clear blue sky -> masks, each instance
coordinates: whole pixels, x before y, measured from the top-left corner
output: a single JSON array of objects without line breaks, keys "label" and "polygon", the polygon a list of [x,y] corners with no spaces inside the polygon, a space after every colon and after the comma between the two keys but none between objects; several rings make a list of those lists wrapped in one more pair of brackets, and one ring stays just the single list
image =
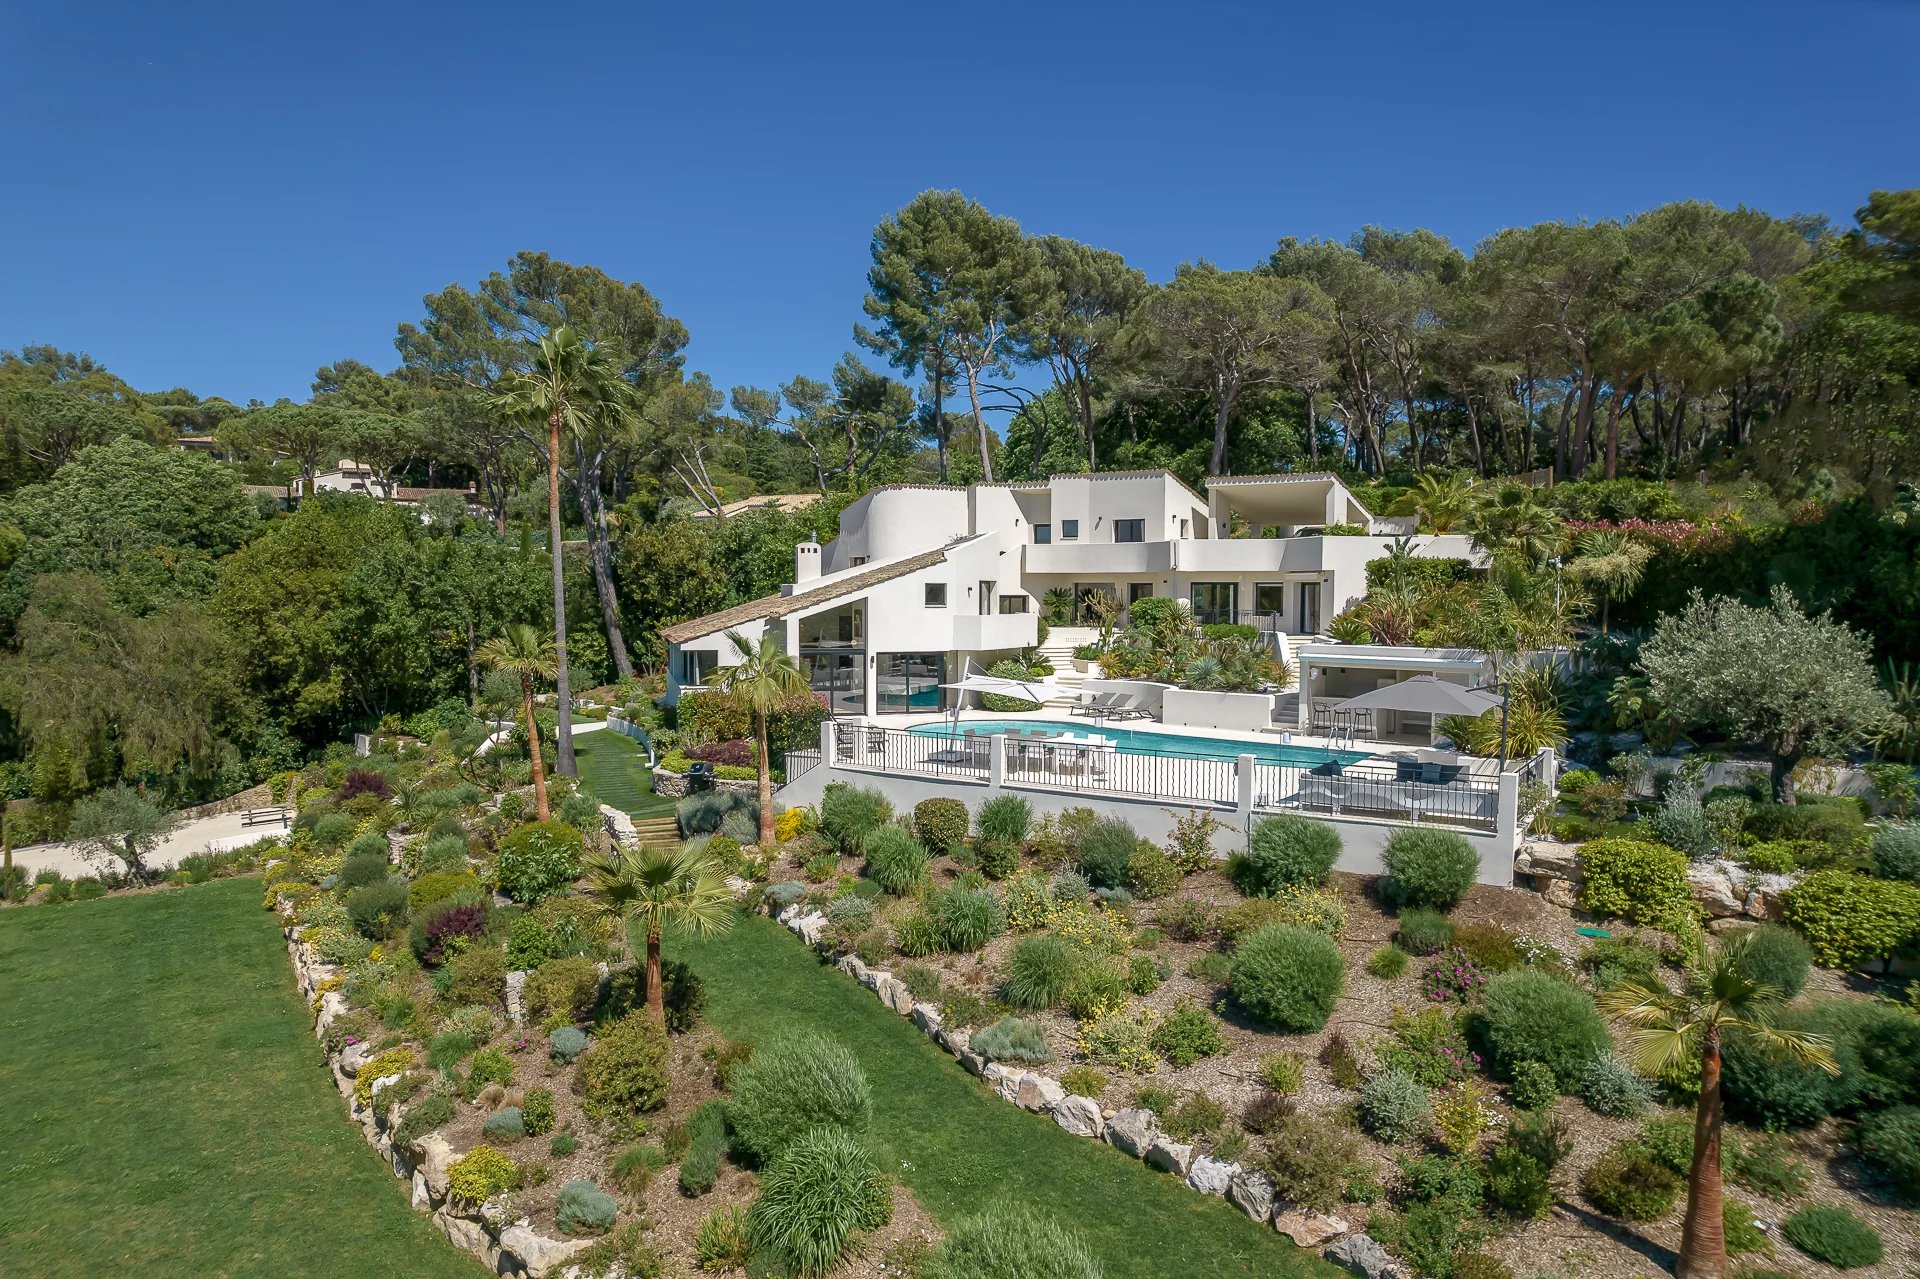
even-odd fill
[{"label": "clear blue sky", "polygon": [[1682,196],[1848,219],[1872,188],[1920,184],[1919,7],[1911,3],[1285,4],[619,4],[146,4],[12,4],[0,28],[0,108],[11,158],[0,202],[0,348],[41,341],[90,352],[137,385],[246,398],[304,397],[316,366],[345,356],[392,368],[392,334],[431,289],[475,281],[525,247],[643,282],[691,329],[690,361],[722,387],[824,372],[851,343],[873,223],[924,188],[957,187],[1034,231],[1067,235],[1118,250],[1158,280],[1188,257],[1251,265],[1283,234],[1344,236],[1364,224],[1432,228],[1464,244],[1519,222],[1625,215]]}]

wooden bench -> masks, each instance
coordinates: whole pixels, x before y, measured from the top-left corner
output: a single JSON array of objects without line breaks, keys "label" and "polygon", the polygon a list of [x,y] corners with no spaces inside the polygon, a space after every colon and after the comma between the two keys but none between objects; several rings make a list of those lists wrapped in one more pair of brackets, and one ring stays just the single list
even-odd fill
[{"label": "wooden bench", "polygon": [[243,828],[269,824],[286,827],[288,823],[288,812],[283,806],[263,809],[251,809],[243,810]]}]

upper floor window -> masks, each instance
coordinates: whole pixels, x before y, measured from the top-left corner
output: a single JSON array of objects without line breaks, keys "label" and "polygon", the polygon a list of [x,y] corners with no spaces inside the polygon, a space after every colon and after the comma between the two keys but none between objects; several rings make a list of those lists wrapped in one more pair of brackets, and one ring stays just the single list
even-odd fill
[{"label": "upper floor window", "polygon": [[710,650],[682,650],[680,654],[681,667],[680,674],[680,683],[684,686],[700,685],[718,667],[718,654]]},{"label": "upper floor window", "polygon": [[1063,540],[1072,540],[1077,539],[1079,523],[1077,519],[1061,520],[1061,532]]},{"label": "upper floor window", "polygon": [[849,567],[859,567],[866,564],[870,561],[868,556],[853,556],[849,558]]},{"label": "upper floor window", "polygon": [[1123,543],[1144,541],[1144,519],[1123,519],[1114,521],[1114,541]]},{"label": "upper floor window", "polygon": [[1052,524],[1037,523],[1032,526],[1033,532],[1033,539],[1036,544],[1050,544],[1052,540]]},{"label": "upper floor window", "polygon": [[925,606],[931,608],[944,608],[947,604],[947,583],[930,582],[925,584]]},{"label": "upper floor window", "polygon": [[1000,595],[998,601],[1000,614],[1025,614],[1028,610],[1028,597],[1024,595]]}]

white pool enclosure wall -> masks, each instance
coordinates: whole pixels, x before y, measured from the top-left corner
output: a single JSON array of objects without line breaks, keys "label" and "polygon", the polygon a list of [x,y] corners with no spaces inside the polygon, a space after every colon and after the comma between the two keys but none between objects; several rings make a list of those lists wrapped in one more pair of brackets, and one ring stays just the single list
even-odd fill
[{"label": "white pool enclosure wall", "polygon": [[1335,869],[1360,874],[1383,874],[1381,851],[1394,832],[1409,828],[1446,829],[1464,836],[1480,855],[1478,882],[1511,887],[1514,857],[1521,841],[1519,786],[1528,775],[1551,781],[1555,762],[1551,752],[1510,763],[1504,772],[1483,760],[1484,771],[1464,771],[1445,784],[1424,783],[1405,776],[1391,759],[1368,759],[1329,776],[1309,768],[1265,763],[1250,753],[1233,758],[1124,752],[1108,747],[1037,743],[999,735],[960,740],[844,721],[824,722],[819,749],[788,754],[788,780],[776,797],[783,806],[818,805],[828,784],[849,783],[880,791],[902,814],[927,797],[959,798],[972,811],[999,794],[1027,797],[1037,816],[1079,807],[1124,820],[1145,838],[1164,843],[1180,815],[1194,809],[1209,811],[1225,825],[1214,842],[1221,855],[1244,849],[1253,824],[1269,813],[1292,812],[1326,823],[1341,834],[1343,850]]}]

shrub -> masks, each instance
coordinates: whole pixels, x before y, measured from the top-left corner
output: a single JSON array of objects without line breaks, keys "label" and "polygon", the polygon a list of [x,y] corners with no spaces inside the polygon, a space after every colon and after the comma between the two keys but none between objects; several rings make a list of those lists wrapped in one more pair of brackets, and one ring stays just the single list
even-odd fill
[{"label": "shrub", "polygon": [[506,1107],[489,1115],[482,1125],[482,1134],[488,1141],[508,1144],[521,1140],[528,1135],[522,1110],[515,1107]]},{"label": "shrub", "polygon": [[1371,955],[1367,963],[1366,970],[1372,976],[1385,980],[1393,980],[1404,974],[1408,964],[1407,952],[1392,946],[1386,946],[1378,949]]},{"label": "shrub", "polygon": [[943,945],[949,950],[964,953],[978,950],[1005,928],[1005,915],[996,896],[986,889],[971,889],[956,885],[937,894],[929,905]]},{"label": "shrub", "polygon": [[1580,1080],[1580,1094],[1587,1105],[1597,1113],[1613,1118],[1631,1118],[1643,1113],[1652,1102],[1652,1088],[1616,1057],[1609,1053],[1596,1057],[1590,1062]]},{"label": "shrub", "polygon": [[1804,1008],[1789,1008],[1776,1019],[1779,1026],[1821,1034],[1830,1041],[1839,1071],[1836,1077],[1788,1058],[1766,1055],[1745,1037],[1729,1038],[1724,1051],[1724,1081],[1731,1110],[1772,1127],[1800,1127],[1815,1124],[1826,1115],[1920,1101],[1920,1017],[1890,1003],[1835,999]]},{"label": "shrub", "polygon": [[449,1191],[452,1197],[471,1204],[480,1204],[504,1191],[517,1188],[520,1183],[519,1169],[512,1159],[490,1145],[481,1143],[448,1167]]},{"label": "shrub", "polygon": [[380,840],[381,850],[368,855],[350,855],[344,859],[338,872],[338,885],[343,888],[356,888],[382,882],[389,877],[390,869],[388,859],[384,850],[384,840]]},{"label": "shrub", "polygon": [[1734,854],[1741,865],[1755,872],[1771,874],[1785,874],[1797,869],[1799,862],[1797,844],[1785,841],[1765,841],[1734,850]]},{"label": "shrub", "polygon": [[887,825],[893,817],[892,804],[881,792],[869,788],[836,785],[826,788],[820,807],[820,829],[845,855],[858,855],[863,851],[867,836]]},{"label": "shrub", "polygon": [[445,979],[443,994],[455,1005],[479,1005],[491,1008],[504,1007],[506,970],[504,950],[497,946],[475,945],[459,952],[444,965],[441,972]]},{"label": "shrub", "polygon": [[853,894],[848,894],[829,901],[826,913],[830,923],[852,935],[863,931],[874,923],[875,909],[871,899]]},{"label": "shrub", "polygon": [[1581,908],[1591,914],[1669,929],[1693,911],[1687,873],[1687,854],[1663,844],[1629,839],[1609,838],[1588,842],[1580,851],[1584,881],[1580,898]]},{"label": "shrub", "polygon": [[1020,869],[1020,855],[1019,846],[1011,842],[995,838],[978,839],[973,850],[979,869],[987,878],[998,881],[1013,875]]},{"label": "shrub", "polygon": [[974,1033],[967,1042],[970,1049],[990,1061],[1009,1061],[1030,1065],[1044,1064],[1052,1060],[1052,1053],[1040,1028],[1034,1023],[1009,1015],[996,1023]]},{"label": "shrub", "polygon": [[1446,909],[1457,903],[1474,882],[1479,866],[1479,855],[1465,837],[1453,832],[1431,829],[1405,828],[1397,830],[1387,841],[1381,855],[1388,874],[1380,883],[1382,898],[1397,909],[1411,907]]},{"label": "shrub", "polygon": [[1164,896],[1179,888],[1183,878],[1183,872],[1166,853],[1148,841],[1142,840],[1137,845],[1129,863],[1126,882],[1138,896],[1145,899],[1152,899]]},{"label": "shrub", "polygon": [[1058,900],[1064,903],[1084,902],[1086,898],[1092,894],[1093,888],[1088,879],[1077,870],[1067,870],[1055,875],[1052,881],[1052,894]]},{"label": "shrub", "polygon": [[1061,1086],[1071,1095],[1098,1098],[1110,1082],[1105,1074],[1089,1066],[1077,1065],[1068,1068],[1060,1077]]},{"label": "shrub", "polygon": [[1359,1157],[1359,1140],[1351,1131],[1301,1113],[1280,1116],[1272,1125],[1270,1144],[1260,1157],[1260,1166],[1273,1183],[1276,1197],[1321,1212],[1329,1212],[1339,1203],[1346,1187],[1348,1172]]},{"label": "shrub", "polygon": [[1081,871],[1095,888],[1117,888],[1125,885],[1139,839],[1129,824],[1117,818],[1104,818],[1093,824],[1080,840],[1079,865]]},{"label": "shrub", "polygon": [[1550,1171],[1531,1154],[1510,1143],[1502,1143],[1489,1155],[1485,1177],[1485,1196],[1492,1206],[1517,1219],[1533,1219],[1545,1216],[1554,1202]]},{"label": "shrub", "polygon": [[1589,994],[1537,970],[1526,969],[1497,977],[1488,984],[1482,1027],[1494,1066],[1508,1079],[1521,1062],[1537,1062],[1551,1070],[1560,1089],[1567,1092],[1582,1079],[1589,1062],[1611,1048],[1611,1038]]},{"label": "shrub", "polygon": [[693,1111],[688,1120],[689,1145],[680,1165],[678,1184],[682,1193],[694,1197],[711,1190],[718,1180],[721,1156],[727,1143],[726,1112],[725,1103],[715,1100],[704,1103]]},{"label": "shrub", "polygon": [[424,964],[435,966],[445,963],[461,948],[485,936],[490,926],[492,908],[491,901],[484,897],[457,897],[430,904],[415,916],[409,930],[409,944],[415,955]]},{"label": "shrub", "polygon": [[584,842],[578,830],[559,821],[529,823],[518,828],[503,840],[494,860],[493,870],[502,892],[515,901],[526,903],[535,902],[560,891],[578,879],[581,873]]},{"label": "shrub", "polygon": [[1332,868],[1342,849],[1342,839],[1332,826],[1295,814],[1276,814],[1262,818],[1252,829],[1247,853],[1233,859],[1228,868],[1236,886],[1246,896],[1271,896],[1285,886],[1319,884]]},{"label": "shrub", "polygon": [[549,1143],[549,1152],[552,1157],[559,1158],[564,1158],[572,1155],[579,1149],[580,1143],[571,1133],[563,1132],[554,1135]]},{"label": "shrub", "polygon": [[1437,955],[1423,972],[1421,982],[1423,996],[1429,1003],[1452,1002],[1469,1002],[1486,987],[1488,976],[1460,949],[1450,948]]},{"label": "shrub", "polygon": [[551,1131],[556,1120],[554,1096],[550,1089],[536,1088],[527,1091],[520,1107],[525,1133],[530,1136],[539,1136]]},{"label": "shrub", "polygon": [[1801,1208],[1784,1222],[1782,1231],[1792,1244],[1807,1255],[1840,1269],[1851,1269],[1874,1264],[1883,1258],[1883,1247],[1879,1234],[1870,1226],[1845,1208],[1827,1206]]},{"label": "shrub", "polygon": [[761,1194],[749,1213],[749,1232],[755,1251],[772,1254],[791,1274],[821,1276],[839,1265],[858,1232],[882,1227],[891,1217],[891,1194],[887,1182],[870,1155],[851,1134],[828,1127],[803,1134],[775,1158],[763,1178]]},{"label": "shrub", "polygon": [[1690,1169],[1694,1151],[1694,1118],[1689,1114],[1666,1114],[1651,1119],[1642,1128],[1636,1143],[1656,1162],[1676,1173],[1685,1176]]},{"label": "shrub", "polygon": [[1258,1020],[1282,1030],[1317,1031],[1324,1025],[1344,988],[1344,963],[1336,944],[1323,934],[1302,928],[1274,925],[1258,929],[1243,940],[1233,960],[1230,988],[1236,1001]]},{"label": "shrub", "polygon": [[1361,1090],[1360,1113],[1367,1131],[1384,1142],[1398,1144],[1423,1134],[1431,1121],[1431,1104],[1426,1089],[1410,1075],[1398,1069],[1385,1069],[1375,1073],[1366,1081]]},{"label": "shrub", "polygon": [[887,892],[897,895],[907,894],[924,881],[929,863],[929,856],[926,848],[902,827],[887,825],[869,832],[863,837],[867,860],[867,876]]},{"label": "shrub", "polygon": [[836,1041],[818,1033],[806,1032],[757,1050],[750,1060],[736,1070],[727,1113],[738,1149],[765,1163],[807,1129],[831,1125],[857,1133],[865,1131],[871,1111],[870,1090],[865,1073],[852,1053]]},{"label": "shrub", "polygon": [[462,1089],[466,1098],[471,1101],[488,1086],[496,1084],[504,1087],[513,1083],[515,1075],[513,1061],[499,1048],[485,1048],[475,1053]]},{"label": "shrub", "polygon": [[1155,917],[1157,923],[1167,937],[1180,942],[1198,941],[1213,929],[1214,923],[1213,912],[1209,903],[1191,897],[1180,897],[1160,907]]},{"label": "shrub", "polygon": [[1510,1090],[1511,1100],[1515,1107],[1528,1110],[1541,1109],[1552,1106],[1558,1095],[1558,1083],[1552,1069],[1537,1061],[1521,1061],[1512,1070]]},{"label": "shrub", "polygon": [[546,1022],[550,1016],[565,1022],[579,1023],[588,1020],[598,999],[600,978],[598,967],[593,961],[581,956],[547,961],[528,975],[523,992],[527,1014],[537,1022]]},{"label": "shrub", "polygon": [[1080,1236],[1031,1211],[1002,1207],[956,1221],[944,1241],[918,1271],[919,1279],[1102,1279],[1103,1271]]},{"label": "shrub", "polygon": [[1033,822],[1032,806],[1025,797],[1014,795],[1001,795],[989,800],[981,806],[976,817],[976,832],[981,839],[998,840],[1018,846],[1027,838]]},{"label": "shrub", "polygon": [[1069,978],[1063,989],[1062,1000],[1073,1015],[1083,1020],[1093,1015],[1098,1008],[1118,1005],[1127,993],[1127,978],[1105,962],[1083,961]]},{"label": "shrub", "polygon": [[413,881],[408,892],[409,910],[417,913],[429,905],[463,895],[476,896],[482,891],[479,879],[470,873],[443,870],[425,872]]},{"label": "shrub", "polygon": [[1152,1031],[1149,1040],[1150,1046],[1176,1067],[1183,1067],[1201,1059],[1225,1052],[1227,1044],[1217,1021],[1194,999],[1183,997]]},{"label": "shrub", "polygon": [[393,1143],[397,1148],[408,1149],[422,1136],[452,1121],[456,1112],[451,1098],[443,1092],[434,1092],[406,1109],[393,1136]]},{"label": "shrub", "polygon": [[363,936],[377,941],[390,936],[405,924],[408,914],[408,887],[405,881],[397,879],[385,879],[354,889],[345,895],[344,904],[355,929]]},{"label": "shrub", "polygon": [[1650,980],[1659,969],[1660,957],[1658,951],[1639,939],[1627,936],[1615,936],[1594,941],[1582,952],[1581,963],[1599,990],[1610,990],[1629,980]]},{"label": "shrub", "polygon": [[912,819],[914,832],[927,848],[942,854],[952,854],[964,847],[969,821],[966,805],[958,799],[937,797],[921,801],[913,809]]},{"label": "shrub", "polygon": [[751,1251],[751,1242],[748,1236],[746,1212],[738,1206],[722,1206],[703,1218],[697,1230],[694,1243],[696,1261],[701,1271],[716,1272],[731,1271],[745,1266]]},{"label": "shrub", "polygon": [[601,1031],[579,1059],[574,1086],[587,1113],[630,1131],[641,1130],[645,1114],[660,1107],[667,1098],[671,1054],[665,1030],[643,1012],[633,1012]]},{"label": "shrub", "polygon": [[1920,886],[1902,881],[1869,878],[1839,868],[1813,872],[1782,894],[1782,910],[1787,921],[1806,937],[1818,962],[1825,966],[1851,970],[1871,960],[1889,957],[1911,943],[1920,929]]},{"label": "shrub", "polygon": [[458,833],[434,834],[428,838],[420,854],[418,868],[422,874],[440,870],[465,871],[468,864],[468,845],[464,834]]},{"label": "shrub", "polygon": [[617,1214],[616,1202],[591,1182],[583,1179],[574,1179],[565,1183],[559,1192],[556,1207],[556,1221],[562,1232],[570,1236],[595,1236],[607,1233],[613,1227]]},{"label": "shrub", "polygon": [[1740,971],[1751,980],[1777,991],[1783,1001],[1799,994],[1804,987],[1812,961],[1812,951],[1803,938],[1791,930],[1773,925],[1763,925],[1744,933],[1737,943],[1737,961]]},{"label": "shrub", "polygon": [[1383,1065],[1406,1073],[1426,1088],[1439,1087],[1465,1079],[1478,1072],[1479,1058],[1469,1050],[1460,1020],[1443,1007],[1430,1006],[1410,1015],[1397,1008],[1391,1014],[1392,1039],[1380,1046],[1378,1054]]},{"label": "shrub", "polygon": [[1494,973],[1511,971],[1526,964],[1518,936],[1496,923],[1477,923],[1459,926],[1454,933],[1453,946],[1466,953],[1481,969]]},{"label": "shrub", "polygon": [[1140,996],[1151,995],[1171,973],[1170,967],[1165,960],[1151,954],[1136,954],[1129,957],[1127,961],[1125,980],[1129,993]]},{"label": "shrub", "polygon": [[1264,1086],[1279,1096],[1289,1096],[1299,1089],[1304,1079],[1304,1064],[1298,1053],[1286,1052],[1262,1054],[1258,1066],[1258,1077]]},{"label": "shrub", "polygon": [[1877,829],[1872,839],[1871,852],[1876,870],[1883,877],[1911,882],[1920,882],[1920,822],[1887,822]]},{"label": "shrub", "polygon": [[1010,960],[1004,991],[1007,1001],[1020,1009],[1049,1009],[1060,1001],[1070,980],[1082,963],[1076,949],[1058,937],[1042,935],[1025,938],[1016,945]]},{"label": "shrub", "polygon": [[1920,1108],[1908,1105],[1870,1112],[1861,1119],[1853,1141],[1854,1146],[1865,1160],[1910,1198],[1920,1198]]},{"label": "shrub", "polygon": [[1120,1003],[1100,1005],[1081,1021],[1076,1040],[1076,1048],[1090,1062],[1136,1073],[1150,1073],[1158,1063],[1149,1042],[1149,1017],[1143,1010]]},{"label": "shrub", "polygon": [[1400,913],[1397,923],[1396,938],[1398,944],[1412,955],[1421,956],[1437,954],[1451,944],[1455,926],[1443,915],[1431,909],[1412,909]]},{"label": "shrub", "polygon": [[1582,1181],[1583,1190],[1596,1207],[1611,1216],[1630,1221],[1653,1221],[1665,1216],[1672,1208],[1683,1186],[1682,1178],[1652,1158],[1646,1150],[1632,1143],[1623,1143],[1608,1149],[1588,1171]]},{"label": "shrub", "polygon": [[1751,1209],[1745,1204],[1730,1199],[1723,1200],[1722,1211],[1724,1244],[1729,1257],[1759,1252],[1771,1253],[1772,1245],[1768,1234],[1757,1222]]},{"label": "shrub", "polygon": [[586,1049],[588,1042],[586,1033],[575,1026],[564,1026],[552,1031],[548,1038],[550,1059],[559,1064],[574,1064]]},{"label": "shrub", "polygon": [[1173,1108],[1161,1108],[1156,1111],[1166,1132],[1177,1140],[1190,1142],[1202,1136],[1218,1132],[1227,1123],[1227,1113],[1223,1105],[1204,1093],[1190,1093]]}]

